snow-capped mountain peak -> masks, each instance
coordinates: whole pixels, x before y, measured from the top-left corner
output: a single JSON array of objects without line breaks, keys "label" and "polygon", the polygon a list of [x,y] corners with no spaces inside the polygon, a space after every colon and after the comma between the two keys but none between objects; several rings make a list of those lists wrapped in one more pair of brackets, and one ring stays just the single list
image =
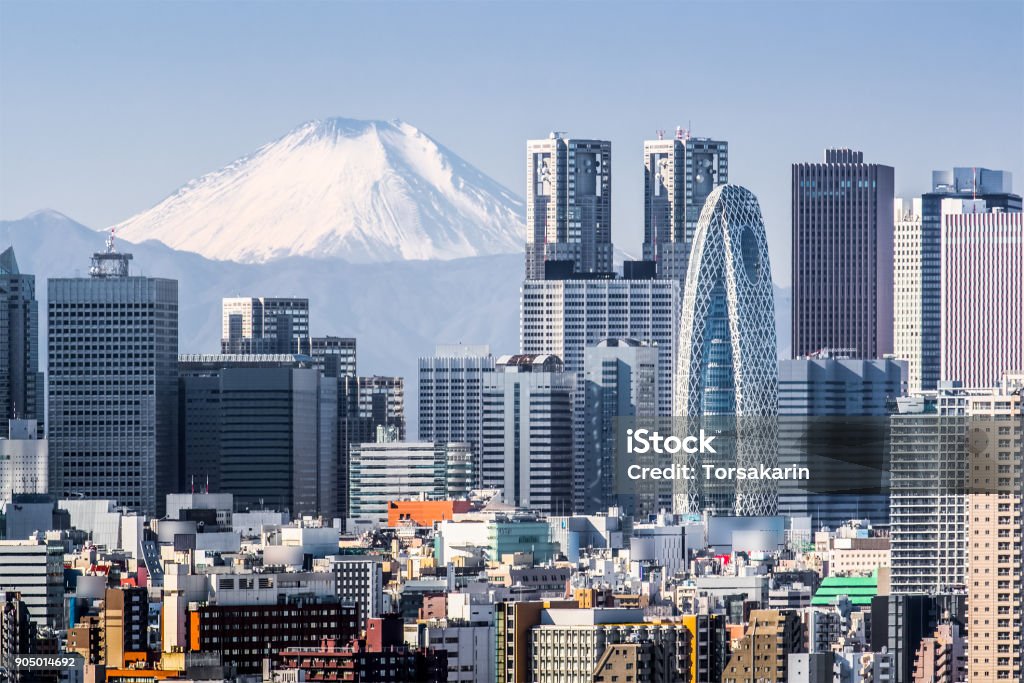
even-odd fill
[{"label": "snow-capped mountain peak", "polygon": [[446,259],[520,251],[523,244],[524,205],[521,199],[412,125],[404,122],[332,118],[304,123],[277,140],[219,170],[193,180],[156,206],[115,226],[118,234],[135,243],[152,238],[180,250],[197,252],[209,258],[257,263],[294,255],[368,262],[417,259]]}]

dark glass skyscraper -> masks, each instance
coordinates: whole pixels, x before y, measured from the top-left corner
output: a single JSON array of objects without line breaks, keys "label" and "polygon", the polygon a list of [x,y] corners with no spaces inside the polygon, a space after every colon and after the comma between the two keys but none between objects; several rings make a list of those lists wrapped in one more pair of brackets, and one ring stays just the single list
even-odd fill
[{"label": "dark glass skyscraper", "polygon": [[38,368],[38,306],[35,296],[35,279],[33,275],[21,274],[12,246],[0,254],[0,437],[7,437],[8,420],[15,417],[36,420],[41,433],[44,422],[43,380]]},{"label": "dark glass skyscraper", "polygon": [[792,165],[792,352],[794,357],[806,356],[824,349],[842,349],[845,355],[862,358],[878,358],[893,351],[893,226],[894,172],[890,166],[864,163],[862,152],[845,149],[827,149],[822,163],[798,163]]}]

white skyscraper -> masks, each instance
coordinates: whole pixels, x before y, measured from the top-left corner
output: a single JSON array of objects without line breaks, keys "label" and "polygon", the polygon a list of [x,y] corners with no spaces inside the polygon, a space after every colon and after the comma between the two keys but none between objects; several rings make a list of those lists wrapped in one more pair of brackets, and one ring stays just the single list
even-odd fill
[{"label": "white skyscraper", "polygon": [[526,279],[543,279],[547,261],[571,262],[576,273],[610,273],[613,267],[613,246],[611,240],[611,142],[570,138],[561,133],[552,133],[548,139],[527,141],[527,214]]},{"label": "white skyscraper", "polygon": [[895,357],[908,361],[908,391],[913,394],[922,391],[922,370],[924,351],[923,317],[924,305],[923,293],[925,289],[923,263],[925,251],[924,247],[921,200],[917,198],[910,200],[895,198],[894,203],[894,350]]},{"label": "white skyscraper", "polygon": [[157,514],[169,492],[178,491],[177,408],[178,295],[177,280],[128,275],[131,255],[114,251],[112,237],[105,253],[94,254],[89,278],[55,278],[48,281],[48,363],[50,474],[51,490],[61,497],[114,499],[118,504],[149,515]]},{"label": "white skyscraper", "polygon": [[674,138],[644,141],[645,193],[645,210],[643,258],[656,263],[658,277],[685,279],[691,245],[701,211],[708,196],[715,187],[728,183],[728,142],[692,137],[680,127]]},{"label": "white skyscraper", "polygon": [[941,379],[962,381],[968,387],[993,387],[1004,373],[1024,369],[1024,212],[989,211],[985,200],[943,199],[942,204],[941,288]]},{"label": "white skyscraper", "polygon": [[11,502],[14,496],[20,494],[46,494],[48,490],[48,445],[46,439],[39,439],[36,421],[32,420],[9,420],[9,438],[0,437],[0,510],[7,503]]},{"label": "white skyscraper", "polygon": [[495,359],[487,345],[457,345],[437,345],[434,356],[420,357],[418,385],[419,409],[418,433],[421,440],[444,443],[451,442],[464,442],[470,444],[474,461],[480,455],[480,426],[483,380],[485,375],[494,371]]},{"label": "white skyscraper", "polygon": [[573,479],[574,499],[582,504],[585,481],[584,432],[584,394],[585,350],[606,338],[629,338],[648,343],[657,349],[657,416],[671,415],[675,361],[678,350],[680,282],[673,279],[566,279],[562,280],[526,280],[523,285],[521,304],[521,349],[524,354],[551,354],[563,359],[565,370],[575,377],[573,400],[574,473]]}]

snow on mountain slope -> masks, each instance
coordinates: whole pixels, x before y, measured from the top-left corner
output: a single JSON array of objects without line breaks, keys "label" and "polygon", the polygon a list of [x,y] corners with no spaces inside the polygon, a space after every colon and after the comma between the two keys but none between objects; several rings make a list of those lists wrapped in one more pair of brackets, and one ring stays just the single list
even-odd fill
[{"label": "snow on mountain slope", "polygon": [[115,226],[119,235],[135,243],[153,239],[179,250],[195,252],[212,259],[260,263],[291,256],[343,259],[355,263],[424,259],[450,259],[489,254],[521,253],[524,241],[524,202],[515,195],[413,126],[403,122],[366,121],[334,118],[309,122],[222,169],[193,180],[159,204]]}]

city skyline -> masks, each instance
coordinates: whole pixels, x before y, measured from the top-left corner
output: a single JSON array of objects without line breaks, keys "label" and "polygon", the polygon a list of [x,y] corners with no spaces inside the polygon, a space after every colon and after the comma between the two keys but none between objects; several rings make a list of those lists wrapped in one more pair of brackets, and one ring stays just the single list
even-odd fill
[{"label": "city skyline", "polygon": [[[252,43],[232,37],[236,19],[223,5],[153,7],[142,13],[121,5],[99,5],[82,14],[73,6],[5,4],[0,29],[4,90],[0,129],[5,151],[0,160],[0,216],[13,219],[42,208],[54,208],[98,230],[155,204],[189,180],[237,159],[307,119],[337,115],[411,121],[523,198],[522,143],[560,128],[581,137],[611,139],[614,149],[613,241],[624,251],[639,257],[643,214],[642,144],[660,129],[689,126],[693,135],[729,141],[733,181],[751,188],[762,201],[776,283],[789,285],[789,196],[786,169],[790,163],[818,156],[825,147],[852,147],[896,169],[896,195],[918,195],[929,190],[930,170],[968,164],[1005,169],[1024,178],[1024,141],[1018,121],[1024,118],[1024,95],[1007,84],[1021,83],[1020,4],[998,2],[966,6],[941,4],[942,12],[925,11],[919,3],[859,4],[688,5],[685,12],[650,3],[636,9],[599,4],[580,14],[561,6],[546,9],[547,22],[532,22],[528,6],[431,5],[429,10],[404,6],[386,14],[367,5],[311,6],[318,23],[266,4],[254,6],[241,23]],[[579,70],[572,89],[558,76],[528,77],[573,48],[556,44],[553,53],[510,48],[509,42],[528,34],[541,41],[570,15],[582,36],[613,19],[624,31],[594,49],[593,68]],[[693,35],[675,61],[637,43],[643,33],[626,29],[655,17],[676,15],[693,23],[712,18],[731,29],[729,42]],[[938,110],[903,93],[938,90],[957,81],[985,94],[985,108],[950,100]],[[990,68],[975,69],[968,60],[942,59],[943,70],[931,68],[938,55],[975,54],[981,50]],[[721,46],[757,45],[764,31],[780,37],[773,51],[723,50]],[[793,72],[795,85],[813,84],[814,96],[797,96],[778,85],[777,76]],[[381,42],[353,27],[376,25],[388,21],[389,36]],[[954,30],[966,21],[987,26],[984,38]],[[664,90],[677,61],[685,88]],[[693,92],[716,92],[714,108]],[[68,62],[70,45],[88,46]],[[269,98],[267,83],[287,83]],[[646,93],[657,86],[661,99],[652,104]],[[174,41],[178,29],[191,40]],[[613,103],[599,94],[616,91]],[[829,28],[843,25],[843,37]]]}]

